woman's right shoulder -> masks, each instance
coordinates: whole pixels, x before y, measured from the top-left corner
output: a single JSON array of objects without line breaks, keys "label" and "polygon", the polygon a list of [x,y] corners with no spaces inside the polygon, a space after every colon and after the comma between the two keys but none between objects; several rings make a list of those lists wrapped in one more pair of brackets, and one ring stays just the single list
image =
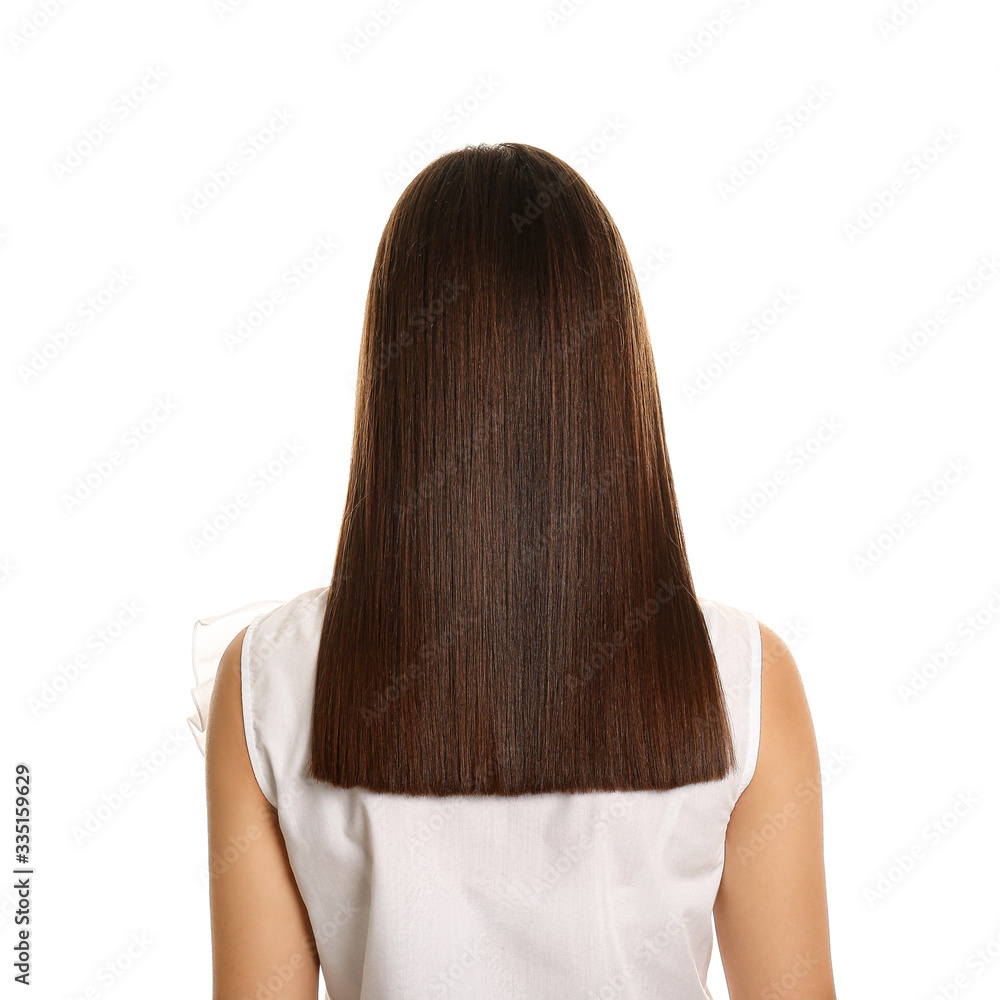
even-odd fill
[{"label": "woman's right shoulder", "polygon": [[[787,643],[772,628],[758,621],[761,647],[760,737],[754,773],[732,810],[726,837],[724,869],[715,908],[717,937],[732,995],[742,997],[766,995],[768,984],[785,976],[793,966],[802,977],[797,995],[824,1000],[834,997],[826,897],[820,764],[814,727],[801,674]],[[810,961],[799,970],[797,955],[806,955]]]},{"label": "woman's right shoulder", "polygon": [[789,788],[801,781],[811,779],[819,772],[819,757],[813,722],[801,674],[790,648],[777,632],[757,619],[756,623],[760,639],[760,722],[756,766],[744,794],[764,807],[785,808],[786,802],[775,802],[775,795],[787,793]]},{"label": "woman's right shoulder", "polygon": [[[770,723],[769,739],[764,743],[763,724],[760,752],[766,754],[781,750],[787,745],[797,745],[801,747],[815,749],[815,736],[804,685],[798,666],[789,647],[779,634],[762,622],[758,622],[761,645],[761,701],[762,723],[765,715]],[[764,760],[766,766],[770,761]]]}]

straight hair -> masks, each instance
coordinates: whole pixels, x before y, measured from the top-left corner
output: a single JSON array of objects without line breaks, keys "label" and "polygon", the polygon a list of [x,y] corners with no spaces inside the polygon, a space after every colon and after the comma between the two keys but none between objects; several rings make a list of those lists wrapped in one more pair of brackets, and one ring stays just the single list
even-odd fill
[{"label": "straight hair", "polygon": [[312,718],[310,777],[333,785],[408,795],[512,795],[617,790],[660,790],[724,778],[735,765],[728,713],[707,626],[693,588],[668,457],[652,350],[635,276],[618,228],[590,185],[563,160],[533,145],[473,145],[441,155],[414,177],[393,207],[377,248],[364,314],[357,383],[353,445],[345,508],[319,646]]}]

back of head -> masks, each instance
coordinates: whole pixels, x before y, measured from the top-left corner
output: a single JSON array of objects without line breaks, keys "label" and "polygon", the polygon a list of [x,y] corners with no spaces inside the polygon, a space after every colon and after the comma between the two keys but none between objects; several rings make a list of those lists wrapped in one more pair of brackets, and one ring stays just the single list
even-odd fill
[{"label": "back of head", "polygon": [[393,208],[378,247],[364,316],[350,480],[320,649],[313,712],[311,776],[335,785],[409,794],[514,794],[621,789],[662,789],[724,777],[735,765],[724,700],[704,619],[693,589],[669,466],[652,351],[633,271],[615,222],[587,182],[561,159],[531,145],[503,143],[468,147],[440,156],[413,179]]}]

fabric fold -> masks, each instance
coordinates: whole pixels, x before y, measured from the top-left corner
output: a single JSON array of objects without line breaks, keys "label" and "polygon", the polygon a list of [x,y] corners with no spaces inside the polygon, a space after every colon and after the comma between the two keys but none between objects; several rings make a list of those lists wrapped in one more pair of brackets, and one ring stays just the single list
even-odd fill
[{"label": "fabric fold", "polygon": [[199,749],[204,757],[211,696],[221,657],[232,640],[258,617],[276,609],[286,602],[274,601],[260,601],[251,603],[222,614],[198,620],[194,623],[192,638],[192,659],[195,681],[191,694],[197,710],[187,720]]}]

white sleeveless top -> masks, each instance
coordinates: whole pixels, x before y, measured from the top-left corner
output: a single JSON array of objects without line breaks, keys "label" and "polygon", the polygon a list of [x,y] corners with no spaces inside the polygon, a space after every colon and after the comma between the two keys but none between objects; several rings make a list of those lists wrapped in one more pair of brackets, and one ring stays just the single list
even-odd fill
[{"label": "white sleeveless top", "polygon": [[700,597],[720,672],[739,768],[727,778],[663,791],[530,794],[512,797],[470,796],[418,797],[333,787],[306,777],[316,661],[328,589],[321,587],[284,602],[259,602],[194,624],[195,714],[188,719],[202,753],[212,686],[219,661],[228,643],[249,623],[242,654],[242,703],[249,756],[260,788],[277,813],[291,867],[311,921],[328,995],[339,1000],[598,1000],[609,996],[619,1000],[704,1000],[712,943],[712,912],[723,869],[726,827],[734,804],[753,776],[759,743],[761,644],[758,622],[751,613]]}]

